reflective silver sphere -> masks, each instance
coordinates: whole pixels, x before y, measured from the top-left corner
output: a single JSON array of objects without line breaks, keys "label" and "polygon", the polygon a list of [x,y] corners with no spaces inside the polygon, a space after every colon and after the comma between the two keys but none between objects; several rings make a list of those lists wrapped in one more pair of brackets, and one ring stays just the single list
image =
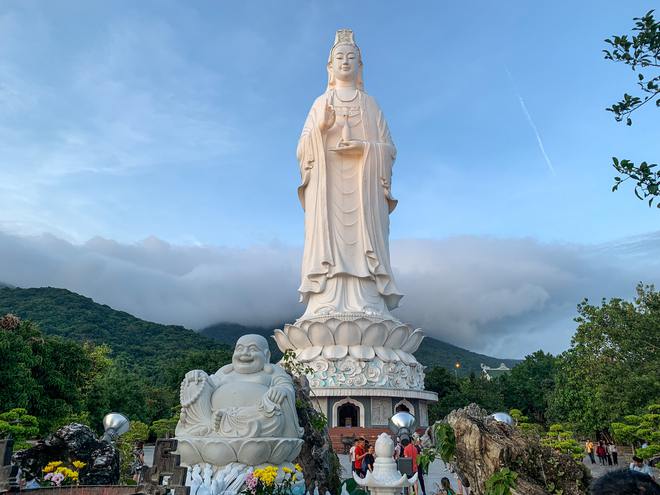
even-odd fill
[{"label": "reflective silver sphere", "polygon": [[515,426],[516,422],[515,421],[508,413],[504,412],[496,412],[488,416],[499,422],[505,423],[511,426]]},{"label": "reflective silver sphere", "polygon": [[390,418],[389,423],[390,430],[395,433],[402,429],[407,429],[412,432],[414,428],[416,422],[416,418],[407,412],[398,412]]},{"label": "reflective silver sphere", "polygon": [[130,422],[127,417],[120,413],[113,412],[106,415],[103,419],[103,424],[105,432],[102,439],[106,441],[112,441],[128,431],[130,427]]}]

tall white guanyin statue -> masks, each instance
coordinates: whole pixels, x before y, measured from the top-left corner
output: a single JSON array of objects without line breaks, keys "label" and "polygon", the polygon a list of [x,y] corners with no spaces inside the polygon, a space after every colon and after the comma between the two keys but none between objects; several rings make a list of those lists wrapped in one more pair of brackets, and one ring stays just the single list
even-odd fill
[{"label": "tall white guanyin statue", "polygon": [[[402,295],[396,284],[390,263],[389,244],[389,216],[397,204],[391,192],[392,167],[397,154],[385,118],[375,99],[364,91],[361,53],[350,30],[338,30],[327,62],[328,82],[326,91],[313,102],[298,143],[297,154],[302,181],[297,193],[304,210],[305,237],[299,293],[306,310],[296,323],[276,331],[274,336],[281,350],[294,349],[299,358],[318,371],[310,379],[312,387],[353,385],[423,387],[423,372],[412,354],[424,338],[420,329],[414,331],[391,315],[390,311],[397,307]],[[354,370],[353,377],[339,372],[340,368]],[[371,364],[380,368],[368,370],[366,362],[374,360]],[[394,370],[392,363],[403,365]]]},{"label": "tall white guanyin statue", "polygon": [[374,98],[364,92],[361,53],[353,39],[352,31],[340,30],[328,60],[328,83],[325,93],[316,99],[307,117],[297,148],[297,154],[302,180],[298,193],[305,215],[305,237],[300,294],[307,307],[303,318],[336,313],[360,313],[389,315],[389,310],[396,308],[402,296],[395,283],[389,259],[389,215],[398,204],[391,194],[391,179],[396,150],[382,112]]}]

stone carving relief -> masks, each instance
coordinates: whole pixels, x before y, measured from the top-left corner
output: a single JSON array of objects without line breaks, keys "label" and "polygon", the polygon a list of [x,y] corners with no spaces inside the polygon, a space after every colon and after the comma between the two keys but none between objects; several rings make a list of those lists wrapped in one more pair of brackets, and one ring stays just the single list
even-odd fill
[{"label": "stone carving relief", "polygon": [[422,365],[412,366],[407,365],[402,362],[383,362],[379,357],[367,362],[348,356],[339,360],[329,360],[319,357],[310,362],[306,363],[314,372],[307,374],[312,389],[332,387],[361,387],[388,388],[408,390],[423,390],[424,384],[424,374]]},{"label": "stone carving relief", "polygon": [[392,415],[392,402],[390,398],[371,398],[371,421],[372,425],[387,425],[389,419]]}]

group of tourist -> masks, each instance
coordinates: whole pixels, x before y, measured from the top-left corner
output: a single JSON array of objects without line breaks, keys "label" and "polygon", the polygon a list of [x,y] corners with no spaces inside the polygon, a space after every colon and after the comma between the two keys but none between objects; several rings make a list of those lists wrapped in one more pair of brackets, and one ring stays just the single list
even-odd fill
[{"label": "group of tourist", "polygon": [[[403,439],[397,438],[394,453],[394,460],[405,458],[411,459],[412,468],[409,476],[412,477],[416,472],[417,476],[417,481],[413,486],[413,491],[415,495],[426,495],[426,489],[424,475],[424,470],[417,464],[417,458],[422,450],[421,440],[418,435],[413,435],[413,439]],[[375,459],[374,454],[374,447],[363,437],[358,437],[349,451],[352,469],[359,477],[365,477],[368,471],[372,471]],[[469,495],[469,483],[457,476],[458,491],[453,490],[449,479],[444,477],[433,495]]]},{"label": "group of tourist", "polygon": [[[394,459],[405,458],[410,458],[412,461],[412,471],[410,475],[418,474],[418,480],[414,487],[414,491],[415,495],[426,495],[424,482],[423,471],[417,464],[417,457],[421,452],[422,448],[420,438],[415,435],[412,440],[397,438],[394,453]],[[354,444],[349,451],[352,469],[358,476],[365,477],[368,471],[372,471],[375,459],[374,452],[374,447],[362,436],[354,440]]]},{"label": "group of tourist", "polygon": [[375,460],[374,451],[374,447],[367,442],[365,438],[362,436],[354,440],[354,444],[349,451],[351,461],[352,469],[358,476],[365,477],[368,471],[373,471],[373,467]]},{"label": "group of tourist", "polygon": [[600,465],[618,466],[618,452],[616,446],[613,442],[609,442],[599,441],[597,446],[589,439],[585,444],[585,449],[590,459],[592,464],[596,464],[595,456],[598,457]]}]

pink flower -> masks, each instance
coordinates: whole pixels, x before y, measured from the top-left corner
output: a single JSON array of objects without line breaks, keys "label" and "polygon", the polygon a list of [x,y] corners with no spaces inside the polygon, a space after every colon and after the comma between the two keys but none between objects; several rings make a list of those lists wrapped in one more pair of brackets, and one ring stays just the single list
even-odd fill
[{"label": "pink flower", "polygon": [[258,483],[258,479],[254,476],[252,472],[250,472],[247,477],[245,483],[248,490],[254,493],[256,489]]},{"label": "pink flower", "polygon": [[54,473],[51,479],[52,482],[59,486],[64,479],[65,478],[64,474],[60,473]]}]

